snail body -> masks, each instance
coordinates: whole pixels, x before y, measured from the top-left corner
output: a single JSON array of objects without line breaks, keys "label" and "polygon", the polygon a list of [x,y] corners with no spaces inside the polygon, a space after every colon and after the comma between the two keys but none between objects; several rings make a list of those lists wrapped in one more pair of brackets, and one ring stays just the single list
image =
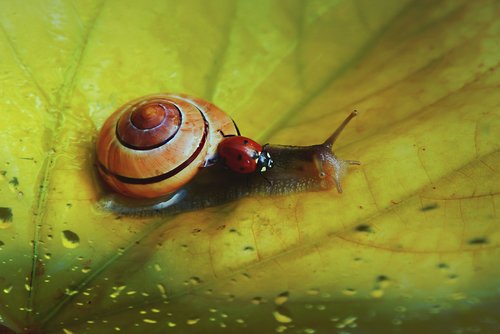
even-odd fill
[{"label": "snail body", "polygon": [[165,94],[156,94],[131,101],[118,109],[104,124],[97,139],[97,168],[103,180],[114,191],[105,195],[100,202],[101,207],[121,214],[140,215],[169,214],[198,209],[221,204],[254,194],[267,195],[287,194],[302,191],[326,190],[336,187],[337,191],[342,192],[341,182],[349,165],[357,165],[358,161],[338,159],[332,149],[334,142],[345,127],[357,113],[352,112],[323,144],[309,146],[261,145],[249,138],[241,136],[235,122],[220,109],[206,101],[185,95]]}]

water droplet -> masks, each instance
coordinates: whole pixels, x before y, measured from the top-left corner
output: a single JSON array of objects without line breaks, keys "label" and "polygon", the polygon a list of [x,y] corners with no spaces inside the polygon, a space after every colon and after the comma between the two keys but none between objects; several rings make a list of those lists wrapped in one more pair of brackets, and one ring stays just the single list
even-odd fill
[{"label": "water droplet", "polygon": [[355,231],[359,232],[372,233],[374,232],[371,226],[369,225],[363,224],[361,224],[355,227]]},{"label": "water droplet", "polygon": [[466,299],[466,294],[462,292],[455,292],[450,295],[450,299],[452,300],[459,301],[457,300],[462,300]]},{"label": "water droplet", "polygon": [[344,295],[351,296],[355,295],[357,292],[357,290],[353,288],[347,288],[343,290],[342,291],[342,292]]},{"label": "water droplet", "polygon": [[373,298],[379,298],[383,297],[384,293],[384,290],[380,289],[377,289],[377,288],[373,290],[372,291],[370,294]]},{"label": "water droplet", "polygon": [[288,310],[284,308],[280,307],[278,307],[273,313],[275,320],[281,323],[288,323],[292,322],[292,318]]},{"label": "water droplet", "polygon": [[126,286],[127,285],[124,285],[120,286],[114,286],[111,288],[115,291],[114,292],[110,294],[110,297],[114,299],[116,298],[125,290]]},{"label": "water droplet", "polygon": [[167,324],[168,327],[175,327],[176,325],[176,323],[169,321]]},{"label": "water droplet", "polygon": [[490,241],[487,240],[489,239],[485,237],[477,237],[470,239],[468,242],[469,245],[479,245],[486,244]]},{"label": "water droplet", "polygon": [[447,279],[447,283],[452,284],[456,283],[458,280],[459,276],[455,274],[451,274],[449,275],[448,275]]},{"label": "water droplet", "polygon": [[289,298],[289,292],[287,291],[280,293],[275,299],[274,301],[276,305],[281,305],[287,302]]},{"label": "water droplet", "polygon": [[192,285],[198,285],[202,283],[202,280],[198,277],[194,276],[189,279],[189,283]]},{"label": "water droplet", "polygon": [[312,288],[308,290],[307,293],[309,295],[310,295],[314,296],[319,294],[320,290],[316,288]]},{"label": "water droplet", "polygon": [[152,313],[160,313],[161,311],[159,309],[153,308],[151,310]]},{"label": "water droplet", "polygon": [[281,325],[276,328],[276,332],[281,333],[282,333],[288,329],[288,327],[283,325]]},{"label": "water droplet", "polygon": [[343,328],[348,327],[352,327],[350,328],[356,327],[356,323],[357,317],[351,316],[352,317],[347,317],[343,320],[336,324],[336,328],[342,329]]},{"label": "water droplet", "polygon": [[29,284],[25,284],[24,286],[26,290],[27,291],[31,291],[31,286]]},{"label": "water droplet", "polygon": [[154,267],[154,269],[158,272],[160,272],[162,269],[160,265],[159,264],[155,264]]},{"label": "water droplet", "polygon": [[377,277],[377,283],[378,287],[382,288],[382,289],[386,288],[390,285],[390,281],[388,277],[384,275],[381,275]]},{"label": "water droplet", "polygon": [[158,289],[159,290],[162,297],[162,298],[166,298],[167,297],[166,290],[165,286],[163,284],[159,283],[156,285]]},{"label": "water droplet", "polygon": [[3,292],[6,294],[8,294],[12,291],[13,287],[12,285],[9,286],[3,289]]},{"label": "water droplet", "polygon": [[50,260],[52,256],[52,254],[50,253],[45,253],[44,256],[45,259]]},{"label": "water droplet", "polygon": [[152,324],[156,324],[157,322],[157,320],[146,318],[144,319],[143,320],[144,323]]},{"label": "water droplet", "polygon": [[189,325],[193,325],[197,324],[200,320],[200,318],[195,318],[191,319],[188,319],[186,323]]},{"label": "water droplet", "polygon": [[63,328],[63,330],[64,334],[73,334],[73,332],[65,328]]},{"label": "water droplet", "polygon": [[91,268],[87,266],[86,266],[82,268],[81,271],[82,273],[86,273],[85,274],[90,272],[91,270]]},{"label": "water droplet", "polygon": [[309,334],[313,334],[317,332],[313,329],[311,328],[306,328],[305,330],[304,328],[304,333]]},{"label": "water droplet", "polygon": [[433,314],[439,314],[442,310],[442,306],[440,305],[433,305],[430,310],[430,313]]},{"label": "water droplet", "polygon": [[65,294],[69,296],[72,296],[78,294],[79,291],[74,289],[66,288],[65,289]]},{"label": "water droplet", "polygon": [[262,303],[262,298],[260,297],[254,297],[251,302],[253,303],[251,304],[258,305]]},{"label": "water droplet", "polygon": [[69,230],[66,230],[62,231],[62,243],[65,248],[73,249],[79,246],[80,240],[79,236],[75,233]]},{"label": "water droplet", "polygon": [[448,264],[444,263],[440,263],[436,266],[440,269],[445,270],[449,269],[449,268]]},{"label": "water droplet", "polygon": [[407,310],[406,307],[402,306],[396,306],[395,309],[396,312],[404,313]]}]

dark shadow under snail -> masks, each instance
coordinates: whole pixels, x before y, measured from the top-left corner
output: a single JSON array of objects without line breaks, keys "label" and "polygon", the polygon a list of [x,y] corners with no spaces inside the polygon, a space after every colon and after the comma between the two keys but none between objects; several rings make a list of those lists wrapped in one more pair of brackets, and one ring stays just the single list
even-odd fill
[{"label": "dark shadow under snail", "polygon": [[102,178],[112,191],[100,200],[99,207],[124,215],[155,215],[179,213],[223,204],[250,195],[283,195],[297,192],[326,190],[336,187],[338,193],[342,192],[341,181],[349,165],[359,165],[358,161],[337,159],[331,148],[339,135],[356,113],[352,112],[323,144],[308,146],[260,145],[249,138],[240,136],[237,126],[229,116],[209,102],[185,95],[157,94],[131,101],[120,108],[105,122],[97,140],[97,168]]}]

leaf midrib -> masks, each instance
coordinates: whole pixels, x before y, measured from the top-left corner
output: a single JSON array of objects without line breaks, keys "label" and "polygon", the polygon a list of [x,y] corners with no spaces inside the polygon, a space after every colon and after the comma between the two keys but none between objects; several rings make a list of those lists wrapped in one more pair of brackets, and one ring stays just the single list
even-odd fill
[{"label": "leaf midrib", "polygon": [[[102,0],[97,7],[96,12],[89,24],[87,30],[83,31],[81,43],[75,51],[73,59],[65,73],[63,82],[59,91],[60,92],[53,104],[49,105],[49,110],[55,114],[52,136],[46,141],[53,144],[47,153],[42,167],[40,173],[40,178],[38,192],[34,200],[33,209],[34,214],[32,223],[34,229],[32,259],[32,263],[29,283],[30,287],[27,303],[27,308],[33,312],[28,312],[28,323],[33,323],[33,314],[38,313],[34,308],[34,302],[36,297],[37,287],[36,281],[37,277],[37,264],[38,264],[41,230],[46,225],[47,211],[47,205],[49,186],[53,172],[59,137],[62,131],[63,108],[67,101],[70,97],[83,59],[93,31],[103,10],[106,0]],[[46,95],[38,84],[37,86],[46,98]]]}]

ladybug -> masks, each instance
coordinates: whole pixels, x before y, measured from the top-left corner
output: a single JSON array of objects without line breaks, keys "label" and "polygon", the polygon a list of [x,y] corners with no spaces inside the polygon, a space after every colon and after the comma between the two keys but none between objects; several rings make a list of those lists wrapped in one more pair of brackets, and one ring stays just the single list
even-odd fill
[{"label": "ladybug", "polygon": [[218,146],[217,150],[218,154],[222,161],[228,168],[237,173],[248,174],[255,172],[256,170],[262,173],[273,167],[273,161],[269,153],[265,150],[266,145],[263,147],[252,139],[242,136],[231,136],[225,138]]}]

